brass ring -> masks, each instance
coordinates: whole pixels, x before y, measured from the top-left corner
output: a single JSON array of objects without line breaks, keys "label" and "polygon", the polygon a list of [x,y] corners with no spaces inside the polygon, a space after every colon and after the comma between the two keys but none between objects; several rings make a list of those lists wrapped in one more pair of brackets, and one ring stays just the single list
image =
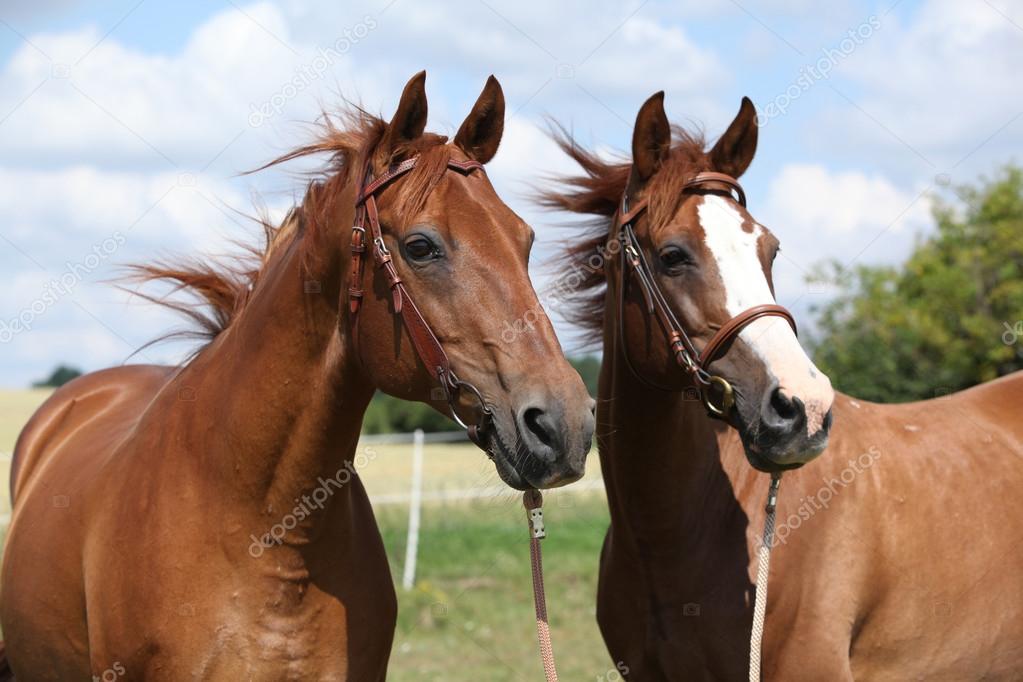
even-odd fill
[{"label": "brass ring", "polygon": [[[734,405],[734,392],[730,383],[722,377],[714,375],[709,375],[707,388],[702,393],[703,401],[709,413],[714,416],[719,417],[726,417]],[[710,398],[709,391],[710,386],[717,384],[722,391],[722,399],[720,408],[713,404]]]}]

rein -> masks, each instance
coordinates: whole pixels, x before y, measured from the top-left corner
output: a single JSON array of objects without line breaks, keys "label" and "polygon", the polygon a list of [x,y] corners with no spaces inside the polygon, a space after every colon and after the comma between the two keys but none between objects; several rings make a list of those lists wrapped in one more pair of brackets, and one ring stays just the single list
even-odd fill
[{"label": "rein", "polygon": [[546,682],[558,682],[547,614],[540,541],[546,537],[542,507],[543,497],[539,490],[524,491],[523,502],[527,512],[527,519],[530,532],[530,549],[535,612],[539,649],[544,669]]},{"label": "rein", "polygon": [[758,554],[758,565],[754,609],[751,632],[749,678],[749,682],[761,682],[761,653],[766,611],[770,555],[774,542],[777,499],[782,473],[777,471],[772,477],[765,509],[765,523]]},{"label": "rein", "polygon": [[[493,409],[474,385],[458,378],[443,347],[415,304],[396,269],[390,252],[384,243],[375,196],[397,179],[415,168],[418,161],[418,155],[395,165],[378,178],[371,180],[368,165],[364,175],[363,186],[356,200],[356,212],[351,241],[352,268],[348,291],[349,307],[353,328],[357,325],[357,316],[365,293],[362,287],[368,225],[375,266],[384,272],[391,290],[395,315],[400,316],[418,355],[434,379],[439,382],[454,421],[465,428],[471,441],[490,456],[481,437],[491,424]],[[547,616],[540,542],[545,536],[542,508],[542,494],[537,490],[527,490],[522,497],[528,513],[533,589],[539,647],[547,682],[558,682]],[[467,424],[458,417],[455,407],[459,394],[463,390],[469,393],[481,407],[481,416],[477,424]],[[483,164],[473,160],[462,162],[449,160],[446,168],[466,175],[474,170],[483,170]]]},{"label": "rein", "polygon": [[[709,417],[729,422],[734,403],[734,390],[726,379],[710,372],[710,365],[723,354],[744,328],[756,320],[765,317],[782,317],[796,333],[795,319],[786,308],[777,304],[762,304],[741,312],[722,324],[700,352],[678,320],[657,283],[654,273],[640,245],[633,224],[647,208],[648,200],[641,200],[631,209],[626,187],[619,211],[617,237],[621,245],[621,280],[618,290],[618,323],[617,332],[625,361],[631,372],[639,381],[656,389],[669,392],[673,390],[655,384],[641,375],[632,363],[627,346],[624,326],[625,290],[631,272],[638,281],[648,315],[656,318],[665,336],[671,353],[680,367],[689,373],[697,387]],[[776,503],[782,473],[777,472],[772,474],[765,511],[765,524],[758,553],[758,564],[753,619],[751,631],[749,682],[759,682],[761,674],[761,651],[766,611],[770,553],[774,543]],[[682,192],[701,190],[708,192],[725,192],[745,208],[746,194],[735,178],[719,172],[700,172],[683,185]],[[711,393],[715,389],[721,393],[721,404],[714,404]]]},{"label": "rein", "polygon": [[[418,155],[396,165],[377,178],[371,180],[368,165],[364,175],[363,186],[356,200],[356,212],[351,241],[352,268],[348,292],[349,306],[353,327],[357,324],[357,317],[364,294],[362,286],[368,222],[375,266],[384,272],[391,290],[395,315],[400,316],[418,355],[433,378],[438,381],[450,410],[452,419],[465,430],[471,441],[486,452],[481,435],[490,427],[493,411],[474,384],[459,379],[451,367],[450,361],[441,344],[415,304],[394,265],[391,254],[384,242],[375,196],[397,179],[415,168],[419,159]],[[464,390],[473,397],[481,409],[481,416],[476,424],[467,424],[458,416],[455,408],[459,395]],[[467,175],[474,170],[483,170],[483,164],[472,160],[462,162],[449,159],[447,169]]]}]

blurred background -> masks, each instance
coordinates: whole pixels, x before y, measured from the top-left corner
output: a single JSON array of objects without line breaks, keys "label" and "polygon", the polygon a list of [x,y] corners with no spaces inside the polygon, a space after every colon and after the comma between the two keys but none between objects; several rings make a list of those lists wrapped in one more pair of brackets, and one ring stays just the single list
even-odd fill
[{"label": "blurred background", "polygon": [[[569,218],[537,210],[530,190],[547,176],[575,170],[547,139],[545,116],[567,125],[582,143],[610,155],[628,150],[635,111],[652,92],[664,89],[670,119],[716,138],[733,118],[743,95],[751,97],[762,116],[758,157],[743,180],[752,213],[782,239],[774,274],[779,302],[796,311],[802,339],[837,386],[862,398],[889,401],[935,397],[1023,367],[1023,175],[1018,167],[1023,120],[1023,5],[1005,0],[765,1],[697,0],[562,3],[422,0],[223,2],[0,0],[0,464],[5,465],[20,427],[51,389],[79,373],[126,362],[179,363],[191,348],[182,342],[137,349],[181,322],[109,285],[124,264],[176,253],[232,253],[234,241],[258,241],[260,229],[245,216],[263,210],[279,218],[302,193],[307,162],[243,177],[238,175],[309,139],[309,122],[348,99],[389,118],[405,80],[427,68],[431,131],[453,134],[491,72],[501,80],[509,104],[504,143],[488,171],[499,192],[538,232],[531,266],[540,291],[560,274],[544,265]],[[430,442],[425,445],[423,535],[416,585],[401,595],[392,679],[452,678],[453,668],[486,670],[475,679],[535,679],[536,671],[525,533],[515,497],[498,489],[490,464],[463,443]],[[617,679],[592,621],[596,563],[606,519],[595,456],[584,485],[554,495],[548,555],[555,643],[566,679]],[[411,457],[408,436],[378,437],[363,472],[398,576],[403,568]],[[427,408],[378,396],[365,420],[366,434],[449,431],[451,424]],[[594,391],[600,349],[577,347],[575,330],[560,320],[557,300],[542,295],[568,353]]]}]

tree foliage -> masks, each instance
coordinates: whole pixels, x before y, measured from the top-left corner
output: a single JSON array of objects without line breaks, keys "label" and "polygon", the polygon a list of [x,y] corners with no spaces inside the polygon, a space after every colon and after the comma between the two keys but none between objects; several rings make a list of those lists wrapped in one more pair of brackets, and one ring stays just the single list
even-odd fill
[{"label": "tree foliage", "polygon": [[59,365],[46,379],[33,383],[33,387],[38,388],[50,387],[55,388],[59,387],[83,374],[79,369],[65,365]]},{"label": "tree foliage", "polygon": [[931,236],[920,240],[903,267],[844,265],[834,261],[818,267],[812,279],[838,287],[838,297],[819,308],[815,362],[841,390],[866,399],[890,402],[929,398],[968,387],[1023,368],[1023,286],[1023,169],[1009,166],[994,179],[956,188],[960,203],[938,202],[932,212],[937,227]]},{"label": "tree foliage", "polygon": [[569,362],[580,375],[590,395],[595,398],[597,394],[599,377],[601,365],[601,359],[593,354],[579,357],[570,357]]},{"label": "tree foliage", "polygon": [[418,429],[428,432],[438,432],[458,430],[459,426],[427,404],[403,400],[377,391],[364,415],[362,431],[367,434],[396,433],[408,433]]}]

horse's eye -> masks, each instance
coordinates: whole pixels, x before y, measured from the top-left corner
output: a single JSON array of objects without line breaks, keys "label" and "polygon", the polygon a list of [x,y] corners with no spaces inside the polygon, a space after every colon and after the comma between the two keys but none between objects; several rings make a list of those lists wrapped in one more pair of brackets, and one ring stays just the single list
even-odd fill
[{"label": "horse's eye", "polygon": [[670,246],[661,250],[659,254],[660,261],[663,267],[670,271],[676,271],[686,266],[694,265],[695,261],[691,254],[682,248],[675,246]]},{"label": "horse's eye", "polygon": [[405,252],[410,259],[415,261],[422,262],[431,260],[439,256],[439,252],[435,247],[431,241],[421,236],[416,236],[405,242]]}]

